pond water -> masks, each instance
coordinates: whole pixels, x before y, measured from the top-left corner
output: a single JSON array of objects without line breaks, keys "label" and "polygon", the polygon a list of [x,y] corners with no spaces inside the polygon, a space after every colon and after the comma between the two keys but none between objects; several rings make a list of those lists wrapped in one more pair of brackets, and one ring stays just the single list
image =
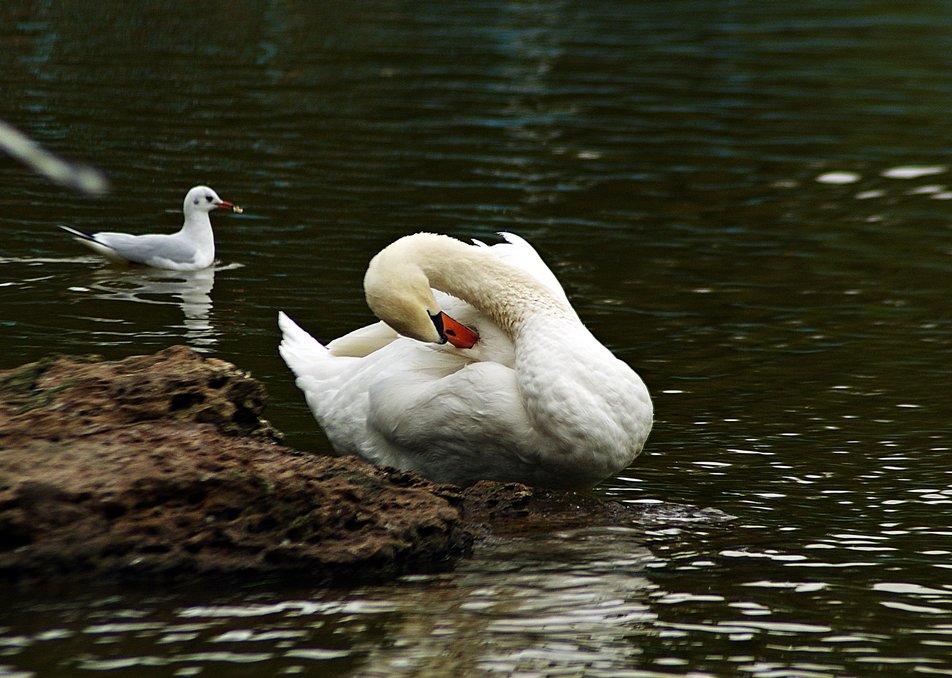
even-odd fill
[{"label": "pond water", "polygon": [[[240,0],[228,3],[9,2],[0,5],[0,116],[64,157],[89,162],[107,173],[112,187],[107,197],[78,196],[0,157],[0,369],[56,352],[97,353],[113,360],[182,342],[251,371],[272,393],[268,416],[295,448],[330,452],[277,353],[275,314],[282,309],[324,340],[371,321],[359,288],[366,262],[387,242],[420,229],[491,240],[500,229],[526,236],[551,264],[591,331],[643,376],[656,402],[656,428],[635,465],[593,492],[642,506],[688,504],[736,516],[731,522],[685,519],[489,543],[457,572],[346,591],[262,581],[244,588],[144,589],[102,585],[9,593],[0,613],[0,675],[407,675],[803,676],[948,675],[952,672],[952,323],[948,293],[952,253],[952,116],[952,4],[852,0],[797,3],[587,0],[457,3],[399,1],[295,3]],[[203,182],[246,211],[214,215],[220,263],[211,271],[177,274],[105,267],[55,227],[166,233],[178,227],[184,192]]]}]

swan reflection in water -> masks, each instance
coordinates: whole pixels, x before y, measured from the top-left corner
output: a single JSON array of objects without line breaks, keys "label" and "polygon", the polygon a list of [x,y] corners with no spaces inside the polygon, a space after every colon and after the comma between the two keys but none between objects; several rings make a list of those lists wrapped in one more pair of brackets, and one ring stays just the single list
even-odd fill
[{"label": "swan reflection in water", "polygon": [[387,627],[388,641],[369,648],[359,673],[368,676],[450,675],[455,672],[485,675],[588,675],[593,666],[603,669],[590,675],[617,675],[632,664],[642,645],[636,639],[649,633],[656,616],[648,603],[656,588],[644,574],[645,568],[659,560],[644,546],[642,531],[623,527],[587,527],[529,537],[491,539],[480,546],[472,558],[463,561],[453,573],[404,578],[405,589],[413,590],[415,580],[422,585],[416,595],[395,596],[381,588],[382,597],[374,599],[373,588],[353,591],[352,597],[369,609],[390,609],[392,626]]},{"label": "swan reflection in water", "polygon": [[[175,271],[150,268],[130,268],[117,271],[115,267],[105,267],[94,272],[93,278],[86,287],[99,299],[127,301],[143,304],[176,305],[180,307],[184,316],[183,324],[168,329],[183,328],[184,332],[183,338],[190,347],[199,352],[207,352],[217,343],[219,332],[211,321],[212,300],[211,294],[214,284],[216,266],[194,271]],[[238,263],[216,268],[221,271],[239,267]]]}]

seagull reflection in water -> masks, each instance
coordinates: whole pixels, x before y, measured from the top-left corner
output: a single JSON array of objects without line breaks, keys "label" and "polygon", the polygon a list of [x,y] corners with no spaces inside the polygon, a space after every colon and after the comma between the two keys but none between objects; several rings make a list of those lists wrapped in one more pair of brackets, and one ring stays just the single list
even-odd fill
[{"label": "seagull reflection in water", "polygon": [[[113,267],[105,267],[95,272],[88,288],[99,299],[126,301],[137,303],[166,305],[173,304],[180,307],[184,316],[183,325],[169,328],[182,327],[185,331],[183,337],[189,346],[199,352],[208,352],[217,343],[219,332],[212,323],[210,317],[212,306],[211,292],[213,288],[216,266],[193,271],[175,271],[150,268],[134,268],[118,271]],[[224,271],[238,266],[233,264],[218,268]]]}]

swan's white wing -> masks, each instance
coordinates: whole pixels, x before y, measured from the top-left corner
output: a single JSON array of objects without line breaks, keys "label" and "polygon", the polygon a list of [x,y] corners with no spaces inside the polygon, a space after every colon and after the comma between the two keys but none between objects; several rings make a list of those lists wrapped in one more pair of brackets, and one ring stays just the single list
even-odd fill
[{"label": "swan's white wing", "polygon": [[326,347],[333,356],[342,356],[363,357],[378,350],[398,338],[399,334],[385,323],[381,321],[353,331],[330,342]]},{"label": "swan's white wing", "polygon": [[[346,357],[333,354],[282,312],[278,319],[282,335],[279,352],[296,377],[296,385],[303,391],[310,409],[338,454],[357,454],[377,464],[422,470],[435,479],[461,479],[471,473],[473,481],[485,473],[485,458],[511,459],[512,451],[527,447],[523,437],[532,433],[519,398],[513,369],[494,362],[472,362],[462,354],[399,336],[392,338],[393,330],[374,326],[356,331],[358,344],[364,336],[391,337],[388,342],[363,357]],[[517,458],[514,462],[502,461],[501,473],[511,470],[506,464],[523,464]]]},{"label": "swan's white wing", "polygon": [[[374,459],[374,454],[367,454],[376,447],[368,441],[373,437],[367,421],[371,418],[370,395],[377,384],[392,379],[399,381],[408,377],[424,380],[437,380],[467,364],[464,358],[434,350],[427,345],[410,339],[399,337],[364,357],[336,356],[321,345],[282,313],[278,320],[283,333],[280,353],[296,376],[296,385],[304,392],[309,408],[325,432],[338,454],[355,454]],[[406,399],[401,393],[393,393],[393,406],[399,410]]]},{"label": "swan's white wing", "polygon": [[524,478],[530,483],[539,466],[539,459],[527,456],[545,448],[527,418],[513,370],[497,363],[487,362],[470,363],[450,372],[446,354],[430,350],[433,368],[396,371],[370,385],[367,403],[367,423],[369,438],[361,454],[375,463],[419,470],[437,482],[470,483],[494,475],[498,478]]}]

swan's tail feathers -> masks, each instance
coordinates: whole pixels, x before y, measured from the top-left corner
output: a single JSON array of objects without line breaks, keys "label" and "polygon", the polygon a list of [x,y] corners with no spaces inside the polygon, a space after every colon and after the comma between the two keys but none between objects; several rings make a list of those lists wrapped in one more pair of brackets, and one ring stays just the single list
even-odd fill
[{"label": "swan's tail feathers", "polygon": [[308,371],[308,367],[316,361],[326,360],[329,356],[328,350],[319,342],[299,326],[281,310],[278,315],[278,325],[282,333],[282,339],[279,346],[279,353],[288,366],[296,376],[301,376]]}]

